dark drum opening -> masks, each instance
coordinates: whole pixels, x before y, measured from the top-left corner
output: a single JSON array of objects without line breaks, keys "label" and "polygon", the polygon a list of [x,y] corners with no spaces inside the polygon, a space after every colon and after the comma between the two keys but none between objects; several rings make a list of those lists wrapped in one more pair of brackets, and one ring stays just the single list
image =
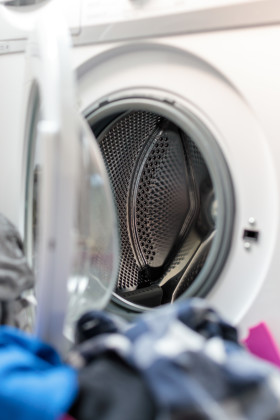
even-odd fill
[{"label": "dark drum opening", "polygon": [[91,127],[99,143],[109,174],[117,208],[121,242],[121,258],[116,289],[116,294],[128,301],[138,305],[152,307],[165,303],[172,302],[186,292],[194,282],[204,265],[215,236],[218,206],[218,202],[211,177],[205,161],[197,145],[190,136],[170,120],[156,113],[143,110],[132,110],[111,115],[97,121],[91,120]]}]

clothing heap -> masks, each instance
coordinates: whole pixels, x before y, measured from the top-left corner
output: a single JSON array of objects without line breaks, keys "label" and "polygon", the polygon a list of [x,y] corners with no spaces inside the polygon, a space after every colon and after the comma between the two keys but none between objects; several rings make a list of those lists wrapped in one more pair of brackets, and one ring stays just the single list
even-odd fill
[{"label": "clothing heap", "polygon": [[75,343],[64,359],[52,348],[36,339],[32,334],[19,329],[26,329],[26,322],[21,323],[23,309],[30,305],[25,297],[34,285],[33,276],[24,257],[22,244],[15,229],[5,218],[0,216],[0,295],[1,319],[0,335],[0,419],[31,420],[64,420],[72,418],[79,420],[175,420],[192,419],[223,420],[228,419],[275,420],[280,418],[280,371],[271,364],[253,356],[239,343],[236,329],[225,321],[202,299],[194,298],[152,310],[139,316],[131,323],[108,313],[95,311],[84,314],[77,323],[75,333]]}]

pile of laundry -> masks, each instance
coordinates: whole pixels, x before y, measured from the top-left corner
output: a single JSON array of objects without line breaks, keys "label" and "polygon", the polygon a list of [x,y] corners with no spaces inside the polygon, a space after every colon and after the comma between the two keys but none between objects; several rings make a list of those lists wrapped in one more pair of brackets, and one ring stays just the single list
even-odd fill
[{"label": "pile of laundry", "polygon": [[0,419],[31,420],[64,420],[68,419],[85,420],[172,420],[195,419],[219,420],[232,419],[275,420],[280,418],[280,372],[277,367],[249,353],[238,340],[237,330],[222,319],[204,300],[196,298],[161,307],[138,316],[132,323],[103,311],[93,311],[83,315],[75,327],[75,342],[67,355],[62,357],[53,348],[37,339],[30,333],[26,332],[26,320],[22,315],[30,303],[23,295],[34,286],[33,275],[26,262],[20,237],[15,229],[2,215],[0,221],[0,312],[1,316],[0,339]]}]

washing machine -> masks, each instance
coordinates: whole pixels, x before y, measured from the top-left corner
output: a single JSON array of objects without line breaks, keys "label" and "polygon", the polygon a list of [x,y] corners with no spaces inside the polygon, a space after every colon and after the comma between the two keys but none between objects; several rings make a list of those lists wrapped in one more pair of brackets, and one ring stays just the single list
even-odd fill
[{"label": "washing machine", "polygon": [[[266,322],[280,344],[278,297],[279,247],[279,133],[278,113],[280,102],[280,54],[277,49],[280,32],[280,5],[276,0],[226,1],[220,0],[187,2],[183,1],[109,1],[85,0],[80,3],[80,29],[73,39],[72,68],[76,75],[77,87],[76,109],[87,123],[99,146],[111,184],[119,226],[120,256],[115,289],[107,309],[129,318],[154,307],[195,296],[204,297],[245,335],[249,327],[261,321]],[[34,128],[39,117],[38,95],[31,94],[23,103],[27,116],[21,129],[24,135],[18,142],[18,154],[23,157],[21,165],[22,194],[18,208],[18,220],[25,238],[29,255],[33,256],[36,245],[36,223],[38,187],[38,166],[35,159],[36,139]]]}]

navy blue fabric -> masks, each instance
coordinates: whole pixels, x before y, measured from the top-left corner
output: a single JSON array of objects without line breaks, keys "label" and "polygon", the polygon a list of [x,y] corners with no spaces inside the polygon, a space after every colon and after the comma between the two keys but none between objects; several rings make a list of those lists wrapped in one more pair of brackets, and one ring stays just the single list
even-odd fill
[{"label": "navy blue fabric", "polygon": [[78,392],[78,386],[76,370],[62,362],[55,350],[31,336],[24,333],[14,328],[3,326],[0,331],[0,420],[14,419],[15,420],[55,420],[69,409]]},{"label": "navy blue fabric", "polygon": [[75,342],[80,343],[89,339],[95,336],[106,333],[115,333],[121,331],[124,326],[126,325],[125,321],[121,319],[105,312],[93,310],[93,311],[88,312],[81,316],[77,323],[75,331]]},{"label": "navy blue fabric", "polygon": [[201,299],[191,299],[191,300],[165,306],[138,317],[132,325],[127,324],[126,328],[120,328],[116,324],[114,333],[107,333],[106,328],[102,329],[102,321],[104,314],[95,313],[95,319],[98,319],[98,328],[99,334],[80,344],[72,354],[72,360],[84,360],[85,364],[102,356],[117,357],[138,371],[149,389],[156,405],[159,418],[178,419],[192,418],[210,420],[240,419],[261,420],[280,419],[280,373],[275,367],[249,354],[239,343],[236,329],[225,321]]}]

